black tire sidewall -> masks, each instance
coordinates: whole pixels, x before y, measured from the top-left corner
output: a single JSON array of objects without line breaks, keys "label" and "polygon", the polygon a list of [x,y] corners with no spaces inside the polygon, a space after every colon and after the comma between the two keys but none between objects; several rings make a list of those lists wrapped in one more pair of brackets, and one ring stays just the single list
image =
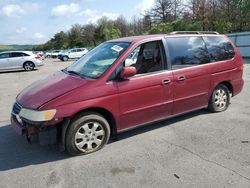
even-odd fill
[{"label": "black tire sidewall", "polygon": [[[230,93],[228,89],[225,85],[218,85],[214,90],[210,99],[209,104],[209,110],[213,112],[221,112],[227,110],[228,107],[230,103]],[[219,91],[220,89],[224,90],[227,96],[227,101],[225,107],[221,109],[219,109],[215,103],[215,95],[218,89]]]},{"label": "black tire sidewall", "polygon": [[[82,114],[80,117],[75,119],[71,124],[67,132],[66,139],[65,144],[66,142],[66,149],[71,155],[75,155],[86,154],[92,153],[99,150],[104,147],[107,143],[109,139],[110,135],[110,128],[109,124],[106,119],[102,116],[96,113],[85,113],[87,114]],[[97,148],[96,149],[89,152],[85,152],[81,151],[76,147],[75,142],[75,135],[79,128],[84,124],[92,121],[96,121],[101,124],[105,132],[105,137],[101,145]]]},{"label": "black tire sidewall", "polygon": [[66,56],[64,56],[63,59],[63,61],[68,61],[68,57]]}]

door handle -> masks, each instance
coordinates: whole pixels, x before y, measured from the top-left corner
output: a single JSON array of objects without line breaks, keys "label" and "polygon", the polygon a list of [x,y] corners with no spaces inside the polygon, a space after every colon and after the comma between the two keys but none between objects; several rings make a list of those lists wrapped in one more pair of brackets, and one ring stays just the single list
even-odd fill
[{"label": "door handle", "polygon": [[172,81],[168,79],[162,81],[162,85],[167,85]]},{"label": "door handle", "polygon": [[184,81],[186,79],[185,76],[180,76],[176,79],[179,81]]}]

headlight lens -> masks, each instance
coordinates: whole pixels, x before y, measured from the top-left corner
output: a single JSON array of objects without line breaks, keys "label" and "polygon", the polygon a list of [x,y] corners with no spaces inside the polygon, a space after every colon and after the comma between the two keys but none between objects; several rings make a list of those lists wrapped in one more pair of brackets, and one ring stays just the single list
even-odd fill
[{"label": "headlight lens", "polygon": [[49,121],[53,119],[56,113],[56,111],[54,108],[53,110],[39,111],[32,110],[30,109],[22,108],[19,114],[19,116],[23,118],[31,121],[38,122]]}]

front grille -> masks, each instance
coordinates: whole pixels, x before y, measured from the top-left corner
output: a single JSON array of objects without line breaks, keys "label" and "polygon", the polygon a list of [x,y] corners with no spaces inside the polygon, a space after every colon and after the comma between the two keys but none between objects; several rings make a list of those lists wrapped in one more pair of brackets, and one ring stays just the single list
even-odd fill
[{"label": "front grille", "polygon": [[20,112],[22,108],[22,106],[16,102],[15,102],[13,106],[12,113],[18,115]]}]

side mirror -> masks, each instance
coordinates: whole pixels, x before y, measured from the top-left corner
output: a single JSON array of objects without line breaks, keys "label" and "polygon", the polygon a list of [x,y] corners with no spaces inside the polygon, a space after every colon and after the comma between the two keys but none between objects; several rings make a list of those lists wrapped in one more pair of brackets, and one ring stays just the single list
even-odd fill
[{"label": "side mirror", "polygon": [[137,72],[135,67],[125,67],[121,70],[120,75],[120,77],[123,79],[130,78],[128,77],[132,77],[137,74],[135,73]]}]

